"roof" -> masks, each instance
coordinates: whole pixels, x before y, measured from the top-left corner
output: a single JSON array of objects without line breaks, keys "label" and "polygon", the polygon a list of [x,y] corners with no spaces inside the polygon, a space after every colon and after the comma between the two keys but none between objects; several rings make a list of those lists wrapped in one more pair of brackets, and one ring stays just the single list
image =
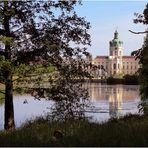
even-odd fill
[{"label": "roof", "polygon": [[114,47],[118,47],[122,46],[123,43],[124,42],[119,39],[117,29],[114,34],[114,36],[113,40],[109,42],[111,47],[114,46],[112,47],[116,46]]},{"label": "roof", "polygon": [[[106,59],[110,56],[96,56],[95,60],[96,59]],[[123,59],[135,59],[135,57],[133,56],[122,56]]]},{"label": "roof", "polygon": [[96,56],[95,60],[96,59],[105,59],[109,57],[107,56]]},{"label": "roof", "polygon": [[121,40],[117,38],[116,40],[116,38],[111,41],[110,42],[110,46],[117,46],[118,47],[122,45],[123,44],[123,40],[122,42]]},{"label": "roof", "polygon": [[135,59],[135,57],[133,56],[123,56],[123,58],[128,59]]}]

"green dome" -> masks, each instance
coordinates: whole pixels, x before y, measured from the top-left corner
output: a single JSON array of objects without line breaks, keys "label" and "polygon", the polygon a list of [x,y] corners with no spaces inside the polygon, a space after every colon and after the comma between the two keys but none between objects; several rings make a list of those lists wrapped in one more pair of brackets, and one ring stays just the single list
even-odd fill
[{"label": "green dome", "polygon": [[124,42],[118,39],[113,39],[110,43],[111,46],[117,46],[118,47],[122,45],[123,43]]},{"label": "green dome", "polygon": [[121,41],[118,37],[118,32],[116,30],[114,34],[114,38],[111,42],[110,40],[110,46],[113,47],[113,46],[118,47],[122,46],[123,42],[124,41]]}]

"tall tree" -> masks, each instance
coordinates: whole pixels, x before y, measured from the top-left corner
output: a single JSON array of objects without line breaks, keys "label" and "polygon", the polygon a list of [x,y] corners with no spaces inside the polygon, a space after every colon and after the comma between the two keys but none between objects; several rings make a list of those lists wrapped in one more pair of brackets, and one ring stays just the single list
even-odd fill
[{"label": "tall tree", "polygon": [[[144,38],[144,43],[142,47],[143,48],[141,48],[137,50],[132,52],[132,55],[135,55],[139,60],[140,67],[139,72],[140,87],[141,103],[139,104],[140,110],[144,112],[146,114],[148,114],[148,30],[140,32],[137,32],[129,31],[135,34],[140,34],[145,33],[146,35],[145,40]],[[135,19],[134,20],[135,23],[143,23],[144,25],[148,25],[148,5],[147,3],[145,10],[144,8],[143,14],[141,14],[135,13],[135,14],[137,18]]]},{"label": "tall tree", "polygon": [[[13,98],[14,82],[18,86],[19,82],[23,81],[25,76],[27,81],[33,80],[36,85],[31,87],[32,94],[37,97],[44,97],[45,91],[51,92],[48,93],[48,98],[56,95],[57,96],[62,93],[57,87],[55,92],[50,89],[42,89],[40,83],[43,78],[44,74],[49,72],[54,71],[53,73],[57,73],[58,77],[53,78],[53,75],[48,75],[48,81],[55,86],[55,84],[61,80],[61,76],[63,76],[62,80],[67,80],[67,82],[70,82],[71,78],[76,78],[81,77],[86,74],[86,71],[82,70],[82,66],[78,66],[83,62],[81,58],[84,55],[88,55],[85,47],[82,47],[82,45],[90,45],[90,36],[87,32],[90,27],[90,25],[83,17],[79,17],[74,10],[74,7],[77,3],[81,5],[81,2],[73,1],[15,1],[10,0],[6,1],[0,1],[0,33],[1,47],[0,52],[1,56],[0,61],[0,82],[5,85],[5,126],[4,126],[6,130],[11,129],[15,127],[14,117]],[[52,69],[48,67],[52,67],[56,70],[50,70]],[[80,60],[75,60],[79,58]],[[53,95],[49,95],[50,94],[55,94]]]}]

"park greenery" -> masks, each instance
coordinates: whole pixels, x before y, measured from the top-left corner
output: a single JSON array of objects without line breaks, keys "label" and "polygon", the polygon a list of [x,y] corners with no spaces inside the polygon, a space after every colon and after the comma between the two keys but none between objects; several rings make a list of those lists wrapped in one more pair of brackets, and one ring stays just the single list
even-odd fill
[{"label": "park greenery", "polygon": [[[0,1],[0,38],[1,44],[0,55],[0,82],[5,86],[4,91],[0,91],[5,95],[5,130],[7,130],[15,128],[13,98],[14,90],[20,91],[19,87],[27,89],[37,99],[45,98],[54,100],[56,105],[52,112],[57,113],[58,111],[63,114],[62,118],[80,118],[84,116],[84,109],[87,105],[88,95],[86,91],[82,89],[80,85],[76,84],[74,80],[76,78],[80,79],[88,75],[82,68],[81,63],[85,64],[81,57],[89,55],[85,47],[90,45],[90,35],[87,33],[90,27],[90,23],[86,21],[84,17],[79,17],[73,8],[78,4],[82,5],[80,1]],[[49,83],[46,85],[45,81]],[[63,104],[65,108],[62,108]],[[73,112],[74,108],[76,112]],[[57,112],[54,111],[56,108]],[[60,107],[57,106],[58,103]]]},{"label": "park greenery", "polygon": [[[82,79],[85,77],[89,77],[89,74],[83,70],[81,64],[86,64],[81,57],[89,55],[84,48],[79,45],[90,45],[90,36],[87,32],[91,25],[82,17],[79,17],[74,10],[74,6],[82,3],[78,1],[0,1],[0,41],[4,44],[0,52],[0,82],[4,87],[1,88],[1,98],[4,98],[5,102],[5,131],[0,131],[0,146],[84,146],[148,146],[148,118],[147,114],[148,90],[148,36],[147,31],[143,32],[147,34],[142,48],[131,53],[137,57],[141,66],[139,70],[141,102],[141,108],[145,114],[143,115],[130,115],[117,119],[112,119],[105,123],[91,123],[84,115],[85,108],[89,106],[88,96],[88,92],[82,88],[80,84],[77,83],[76,79]],[[49,116],[26,122],[22,127],[15,129],[13,98],[15,91],[20,93],[25,92],[29,93],[38,99],[44,98],[54,100],[56,105],[52,108],[52,116]],[[148,24],[148,3],[143,13],[143,15],[137,13],[136,16],[135,23],[139,23]],[[133,76],[128,75],[124,76],[124,81],[131,82],[137,81],[137,75]],[[73,48],[72,44],[76,44],[77,46]],[[60,135],[55,135],[55,130]],[[108,79],[112,81],[112,77]]]},{"label": "park greenery", "polygon": [[132,75],[126,74],[128,75],[124,75],[123,78],[119,78],[109,77],[107,79],[107,84],[118,84],[133,85],[138,85],[139,83],[139,75],[137,74]]},{"label": "park greenery", "polygon": [[[79,120],[71,121],[71,120],[64,122],[51,121],[44,119],[40,118],[35,121],[31,122],[31,121],[27,123],[19,129],[11,131],[4,131],[0,133],[0,146],[50,146],[55,147],[53,146],[59,147],[57,146],[63,147],[67,146],[68,147],[84,146],[86,147],[90,146],[101,147],[115,146],[119,147],[126,146],[135,147],[148,146],[148,139],[147,141],[148,136],[147,132],[148,126],[148,117],[146,116],[132,115],[128,115],[123,118],[119,119],[114,119],[109,121],[105,123],[97,124],[99,123],[91,123],[86,120]],[[59,131],[61,136],[55,137],[57,135],[54,135],[55,131]]]}]

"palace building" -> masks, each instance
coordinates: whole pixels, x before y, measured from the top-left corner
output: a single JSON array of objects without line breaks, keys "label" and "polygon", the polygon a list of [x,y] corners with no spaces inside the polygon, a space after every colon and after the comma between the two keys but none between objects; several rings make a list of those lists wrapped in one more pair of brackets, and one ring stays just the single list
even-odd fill
[{"label": "palace building", "polygon": [[131,75],[135,74],[138,70],[139,66],[138,60],[137,59],[136,61],[134,56],[124,56],[123,53],[124,49],[123,48],[123,40],[122,42],[119,38],[119,34],[116,29],[114,34],[114,38],[109,42],[109,56],[98,56],[94,59],[92,59],[92,64],[96,66],[97,67],[95,71],[94,72],[95,75],[100,77],[101,76],[111,77],[110,76],[116,77],[123,76],[127,74]]}]

